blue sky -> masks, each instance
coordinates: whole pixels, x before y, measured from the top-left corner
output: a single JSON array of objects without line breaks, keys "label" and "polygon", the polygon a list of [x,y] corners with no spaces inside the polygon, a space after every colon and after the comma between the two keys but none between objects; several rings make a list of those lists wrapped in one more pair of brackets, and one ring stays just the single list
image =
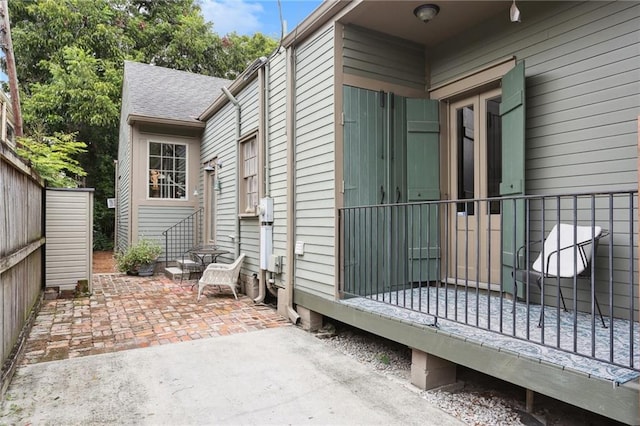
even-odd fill
[{"label": "blue sky", "polygon": [[[276,0],[199,0],[205,20],[213,22],[213,30],[221,36],[234,31],[241,35],[251,35],[260,32],[275,38],[279,38],[281,31],[278,4]],[[281,0],[282,14],[286,24],[286,28],[289,32],[322,3],[322,0]]]}]

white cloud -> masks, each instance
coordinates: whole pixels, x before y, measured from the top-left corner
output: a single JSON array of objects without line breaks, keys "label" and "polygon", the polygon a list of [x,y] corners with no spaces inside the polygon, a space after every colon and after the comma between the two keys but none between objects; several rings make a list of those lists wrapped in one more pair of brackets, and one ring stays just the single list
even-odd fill
[{"label": "white cloud", "polygon": [[223,35],[234,31],[242,35],[250,35],[256,32],[262,31],[262,24],[259,17],[264,11],[261,4],[253,2],[247,2],[243,0],[201,0],[201,7],[205,20],[213,23],[213,30],[218,34]]}]

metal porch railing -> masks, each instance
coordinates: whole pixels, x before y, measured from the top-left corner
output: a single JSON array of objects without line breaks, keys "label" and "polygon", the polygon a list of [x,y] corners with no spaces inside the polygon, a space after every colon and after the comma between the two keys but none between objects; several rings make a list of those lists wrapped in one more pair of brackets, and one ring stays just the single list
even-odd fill
[{"label": "metal porch railing", "polygon": [[201,208],[189,216],[162,232],[165,245],[164,253],[165,257],[165,267],[171,261],[180,258],[184,259],[185,253],[197,246],[202,245],[203,239],[203,213],[204,209]]},{"label": "metal porch railing", "polygon": [[[637,249],[638,217],[637,191],[628,191],[441,201],[351,207],[339,209],[341,290],[346,297],[362,297],[433,316],[435,324],[440,320],[452,321],[640,371],[639,349]],[[596,247],[588,268],[571,278],[548,275],[535,280],[530,273],[536,268],[532,264],[541,252],[544,259],[544,246],[530,244],[537,240],[544,241],[554,226],[561,224],[602,229],[602,235],[589,235],[585,244]],[[579,244],[573,250],[573,262],[581,257]],[[574,231],[569,242],[576,243],[577,235]]]}]

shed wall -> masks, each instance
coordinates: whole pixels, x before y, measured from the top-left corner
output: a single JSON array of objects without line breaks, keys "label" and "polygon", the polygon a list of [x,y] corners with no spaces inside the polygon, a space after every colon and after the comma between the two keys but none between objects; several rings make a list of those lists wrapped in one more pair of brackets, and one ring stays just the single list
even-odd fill
[{"label": "shed wall", "polygon": [[93,240],[93,191],[81,190],[49,190],[46,193],[46,287],[57,286],[64,290],[71,290],[75,288],[79,280],[87,280],[91,291]]}]

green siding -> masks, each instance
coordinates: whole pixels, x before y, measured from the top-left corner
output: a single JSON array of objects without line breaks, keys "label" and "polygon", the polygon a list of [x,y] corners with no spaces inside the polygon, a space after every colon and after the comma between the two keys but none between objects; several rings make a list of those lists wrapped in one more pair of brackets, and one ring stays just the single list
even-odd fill
[{"label": "green siding", "polygon": [[[149,206],[141,205],[138,209],[138,215],[137,219],[138,225],[138,237],[144,237],[159,242],[164,248],[164,240],[162,236],[162,232],[190,215],[194,213],[194,208],[185,206],[181,207]],[[194,245],[186,243],[179,252],[186,251]]]},{"label": "green siding", "polygon": [[268,127],[270,148],[267,168],[270,175],[271,190],[270,194],[274,199],[273,246],[274,254],[283,256],[282,274],[275,277],[282,282],[286,282],[287,261],[286,257],[287,245],[287,170],[286,104],[286,55],[283,51],[272,58],[270,65],[269,88],[269,98],[268,103],[270,123]]},{"label": "green siding", "polygon": [[425,64],[424,47],[418,44],[355,26],[345,26],[343,33],[343,69],[345,73],[419,89],[423,89],[425,85]]},{"label": "green siding", "polygon": [[235,249],[234,241],[229,237],[235,234],[235,220],[237,216],[235,209],[235,175],[236,171],[235,162],[235,122],[236,116],[235,109],[232,104],[228,103],[207,121],[202,141],[201,156],[201,164],[215,157],[223,162],[223,167],[219,169],[220,189],[217,195],[216,238],[217,245],[233,253]]},{"label": "green siding", "polygon": [[[295,65],[295,154],[295,239],[305,243],[305,254],[295,258],[295,286],[317,295],[333,298],[335,293],[334,278],[335,259],[333,254],[335,245],[335,173],[334,106],[333,27],[328,27],[302,43],[297,47]],[[294,240],[287,243],[294,244]]]},{"label": "green siding", "polygon": [[[539,5],[527,2],[519,6],[527,20],[516,26],[499,17],[469,30],[467,35],[442,44],[429,52],[433,84],[441,83],[513,54],[519,60],[526,60],[526,101],[525,186],[527,194],[557,194],[579,192],[637,189],[638,182],[637,165],[637,121],[640,104],[640,5],[636,2],[595,2],[547,3]],[[629,286],[628,233],[628,211],[614,217],[614,247],[614,299],[624,305],[628,300]],[[599,200],[596,207],[601,211],[597,215],[598,224],[610,228],[604,213],[607,201]],[[608,278],[599,275],[596,289],[601,295],[608,290]],[[540,211],[532,213],[532,232],[539,232]],[[587,309],[586,295],[579,293],[579,309]],[[604,258],[595,269],[607,274],[607,263]],[[605,256],[610,249],[601,245],[598,250],[598,257]],[[637,291],[638,276],[634,272],[632,290]],[[548,232],[552,219],[546,211]],[[631,263],[637,266],[637,248]],[[583,220],[587,213],[579,211],[579,220]],[[637,205],[631,214],[637,219]]]}]

